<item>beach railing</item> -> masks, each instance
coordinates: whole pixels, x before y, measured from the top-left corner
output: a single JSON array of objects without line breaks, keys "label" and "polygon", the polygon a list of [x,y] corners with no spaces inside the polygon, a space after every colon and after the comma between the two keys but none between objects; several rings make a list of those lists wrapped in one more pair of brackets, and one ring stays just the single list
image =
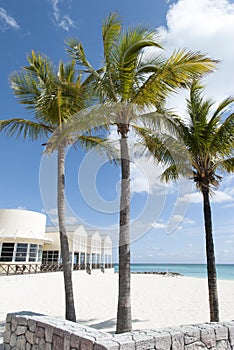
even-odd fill
[{"label": "beach railing", "polygon": [[8,275],[15,274],[13,275],[20,274],[28,274],[41,272],[40,271],[41,264],[0,264],[0,275]]},{"label": "beach railing", "polygon": [[[13,263],[15,264],[0,264],[0,275],[11,275],[24,274],[43,273],[54,272],[63,271],[63,268],[62,264],[57,263],[49,264],[19,264]],[[103,271],[104,269],[108,269],[113,268],[113,264],[92,264],[92,269],[99,270]],[[88,271],[91,270],[90,268],[90,264],[86,264],[82,263],[83,264],[74,264],[73,266],[73,270],[75,271],[80,270],[84,270]]]}]

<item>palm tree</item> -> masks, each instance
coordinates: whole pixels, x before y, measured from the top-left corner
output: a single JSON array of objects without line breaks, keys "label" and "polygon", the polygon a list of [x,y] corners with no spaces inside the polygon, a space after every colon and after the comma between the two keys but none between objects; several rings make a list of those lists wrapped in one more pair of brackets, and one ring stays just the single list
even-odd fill
[{"label": "palm tree", "polygon": [[[212,218],[210,200],[212,193],[212,189],[218,187],[222,179],[220,175],[223,171],[229,173],[234,171],[234,158],[233,154],[234,146],[234,113],[227,115],[227,108],[234,102],[234,98],[229,97],[222,101],[214,111],[212,100],[205,100],[202,94],[203,88],[197,80],[191,84],[190,97],[187,101],[187,118],[184,120],[174,117],[176,121],[179,140],[174,139],[169,143],[175,145],[171,154],[171,149],[165,146],[165,141],[159,136],[145,135],[145,142],[148,148],[157,161],[163,162],[167,167],[161,178],[167,181],[173,180],[177,180],[179,176],[188,177],[194,181],[203,198],[203,207],[205,230],[208,283],[209,295],[210,317],[211,322],[219,322],[219,311],[216,274],[215,254],[212,229]],[[183,157],[178,157],[178,152],[180,152],[184,146]],[[177,158],[172,154],[177,154]]]},{"label": "palm tree", "polygon": [[[68,52],[80,67],[81,71],[87,75],[86,83],[105,105],[114,103],[114,111],[117,104],[121,104],[113,121],[113,113],[108,122],[117,125],[117,130],[120,136],[121,182],[119,245],[119,290],[117,320],[117,333],[126,332],[132,330],[130,289],[130,161],[128,141],[128,136],[131,126],[138,132],[139,127],[137,121],[147,119],[154,123],[161,123],[150,113],[143,116],[142,113],[133,113],[133,106],[141,106],[155,109],[159,112],[166,97],[177,88],[186,84],[193,78],[212,71],[217,63],[198,52],[191,52],[184,50],[175,51],[168,59],[158,53],[162,48],[159,42],[159,35],[157,31],[141,26],[127,30],[122,30],[122,24],[117,14],[113,12],[103,23],[102,30],[104,57],[104,66],[97,70],[92,66],[86,57],[83,46],[79,41],[72,39],[67,42]],[[146,48],[153,48],[153,52],[146,52]]]},{"label": "palm tree", "polygon": [[[81,82],[80,77],[76,75],[74,62],[66,64],[60,62],[58,68],[53,65],[46,56],[39,54],[35,54],[34,50],[27,58],[29,65],[25,67],[18,73],[12,74],[10,78],[11,86],[16,97],[21,104],[25,105],[27,109],[34,112],[34,120],[29,120],[18,118],[0,121],[0,131],[5,133],[9,136],[21,136],[30,140],[47,139],[46,145],[48,150],[55,131],[57,135],[61,133],[66,123],[72,119],[72,115],[85,107],[88,100],[84,85]],[[65,206],[65,149],[70,141],[67,138],[57,144],[57,165],[58,169],[57,176],[57,203],[58,219],[62,260],[64,276],[66,307],[66,319],[76,322],[76,316],[74,304],[72,280],[72,272],[69,250],[68,239],[66,233]],[[101,138],[93,136],[84,136],[80,135],[79,141],[82,146],[87,147],[101,143]]]}]

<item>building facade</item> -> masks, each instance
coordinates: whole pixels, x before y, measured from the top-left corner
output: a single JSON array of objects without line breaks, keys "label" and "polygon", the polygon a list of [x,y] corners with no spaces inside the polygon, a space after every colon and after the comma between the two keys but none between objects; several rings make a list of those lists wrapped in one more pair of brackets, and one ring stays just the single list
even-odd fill
[{"label": "building facade", "polygon": [[[62,269],[62,262],[60,244],[60,240],[58,228],[50,226],[46,227],[46,217],[44,214],[26,210],[10,209],[0,209],[0,273],[5,273],[7,274],[21,272],[21,273],[57,271]],[[109,235],[101,235],[96,231],[86,231],[82,225],[67,226],[67,232],[72,269],[77,270],[109,268],[112,266],[112,243]]]}]

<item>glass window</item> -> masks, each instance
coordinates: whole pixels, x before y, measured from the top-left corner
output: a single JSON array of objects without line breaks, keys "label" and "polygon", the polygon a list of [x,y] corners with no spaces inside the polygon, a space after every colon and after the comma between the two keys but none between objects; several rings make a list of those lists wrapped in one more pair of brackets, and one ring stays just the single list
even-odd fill
[{"label": "glass window", "polygon": [[47,254],[48,252],[47,251],[43,251],[42,256],[42,264],[46,264],[47,262]]},{"label": "glass window", "polygon": [[74,253],[74,258],[73,262],[74,264],[78,264],[79,262],[79,253],[77,252]]},{"label": "glass window", "polygon": [[15,243],[2,243],[2,248],[1,252],[0,261],[4,262],[8,262],[13,260],[14,244]]},{"label": "glass window", "polygon": [[59,251],[54,251],[53,258],[53,263],[57,263],[58,261],[58,259]]},{"label": "glass window", "polygon": [[83,264],[85,263],[85,253],[81,253],[80,258],[80,263]]},{"label": "glass window", "polygon": [[26,260],[28,244],[20,243],[18,243],[17,246],[15,261],[20,262],[25,262]]},{"label": "glass window", "polygon": [[59,251],[43,251],[42,258],[42,263],[45,264],[51,264],[58,263]]},{"label": "glass window", "polygon": [[37,244],[30,244],[29,257],[29,261],[32,262],[36,261],[37,253]]}]

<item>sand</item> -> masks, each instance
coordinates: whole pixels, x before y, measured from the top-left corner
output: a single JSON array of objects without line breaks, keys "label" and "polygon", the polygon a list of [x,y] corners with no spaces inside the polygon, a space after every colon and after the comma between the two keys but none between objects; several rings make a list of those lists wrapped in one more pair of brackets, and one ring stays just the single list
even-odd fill
[{"label": "sand", "polygon": [[[184,324],[189,324],[209,321],[208,292],[206,279],[185,277],[169,277],[146,274],[132,274],[132,307],[133,329],[153,329]],[[33,311],[56,316],[64,317],[64,305],[63,276],[61,272],[33,275],[0,276],[0,333],[7,313],[18,311]],[[117,297],[118,275],[109,273],[94,273],[90,276],[84,272],[76,271],[73,276],[76,309],[78,321],[84,324],[100,329],[111,332],[115,330],[117,304]],[[234,281],[219,280],[218,285],[220,304],[220,317],[222,321],[228,321],[234,319]]]}]

